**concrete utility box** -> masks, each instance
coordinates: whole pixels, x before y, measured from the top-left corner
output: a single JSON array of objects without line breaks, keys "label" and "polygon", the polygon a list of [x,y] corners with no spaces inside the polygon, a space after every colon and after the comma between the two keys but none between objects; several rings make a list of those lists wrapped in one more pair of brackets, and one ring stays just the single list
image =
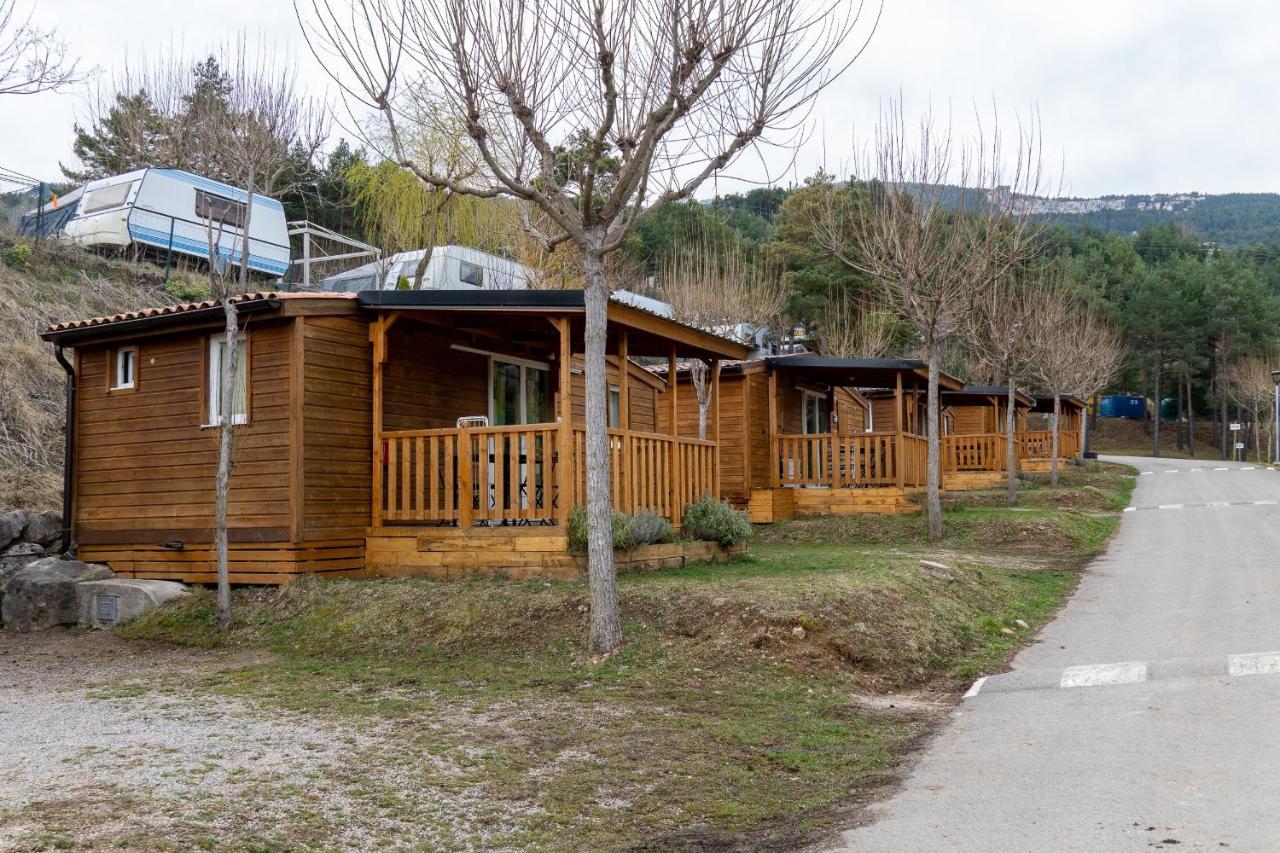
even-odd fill
[{"label": "concrete utility box", "polygon": [[174,581],[113,579],[80,583],[76,587],[80,625],[98,628],[107,628],[136,618],[186,593],[186,585]]}]

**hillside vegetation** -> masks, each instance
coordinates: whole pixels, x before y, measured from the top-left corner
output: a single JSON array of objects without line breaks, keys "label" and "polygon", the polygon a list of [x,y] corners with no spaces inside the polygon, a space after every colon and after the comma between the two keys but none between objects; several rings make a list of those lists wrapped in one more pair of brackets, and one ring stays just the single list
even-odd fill
[{"label": "hillside vegetation", "polygon": [[77,248],[48,242],[40,244],[0,235],[0,507],[44,508],[58,505],[60,499],[65,405],[65,373],[38,334],[52,322],[98,316],[178,301],[163,288],[163,270],[151,264],[140,264],[100,257]]}]

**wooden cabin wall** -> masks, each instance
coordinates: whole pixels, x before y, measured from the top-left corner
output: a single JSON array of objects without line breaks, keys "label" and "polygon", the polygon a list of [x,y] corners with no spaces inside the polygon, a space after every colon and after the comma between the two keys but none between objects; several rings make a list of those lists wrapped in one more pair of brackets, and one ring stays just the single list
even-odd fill
[{"label": "wooden cabin wall", "polygon": [[[218,430],[201,427],[206,421],[207,334],[189,333],[136,341],[136,388],[113,392],[108,369],[113,346],[85,347],[78,352],[80,381],[77,395],[75,511],[78,541],[85,545],[85,556],[94,558],[93,545],[109,541],[160,544],[167,541],[211,542]],[[289,324],[248,325],[248,424],[236,428],[228,524],[240,541],[288,541],[290,537],[289,396]]]},{"label": "wooden cabin wall", "polygon": [[[207,421],[207,347],[212,328],[136,340],[136,389],[109,391],[110,353],[120,344],[78,347],[77,442],[73,521],[80,559],[107,563],[124,577],[174,578],[190,582],[212,582],[216,577],[212,547],[218,431],[201,426]],[[233,583],[281,582],[311,558],[294,545],[294,458],[291,442],[294,407],[292,323],[288,320],[251,321],[245,325],[248,344],[248,424],[236,427],[228,514],[230,573]]]},{"label": "wooden cabin wall", "polygon": [[350,548],[350,544],[337,544],[343,540],[356,540],[360,548],[371,517],[372,435],[372,356],[367,320],[361,317],[306,317],[297,321],[302,355],[300,408],[302,413],[301,435],[300,528],[299,541],[333,543],[332,548]]},{"label": "wooden cabin wall", "polygon": [[[649,382],[632,374],[630,378],[629,393],[630,429],[643,432],[669,432],[670,420],[665,409],[659,415],[657,403],[658,390]],[[585,375],[582,371],[584,363],[582,356],[575,356],[573,360],[572,387],[572,413],[575,426],[582,427],[585,423]],[[619,379],[620,371],[616,364],[610,363],[607,369],[606,380],[609,387],[620,387]],[[696,435],[696,418],[693,433],[681,433],[687,435]]]},{"label": "wooden cabin wall", "polygon": [[[747,493],[745,478],[749,461],[748,421],[744,396],[748,378],[740,374],[730,374],[720,377],[720,438],[719,453],[721,497],[732,500],[745,500]],[[686,378],[681,380],[677,393],[677,422],[680,437],[698,437],[699,414],[696,396],[690,381]],[[658,393],[656,400],[660,421],[666,430],[670,425],[668,396],[665,389]],[[712,413],[708,411],[708,439],[714,440]]]},{"label": "wooden cabin wall", "polygon": [[453,349],[446,338],[408,320],[401,320],[389,332],[388,356],[383,368],[383,426],[387,431],[454,428],[460,416],[483,416],[489,413],[489,369],[487,356]]}]

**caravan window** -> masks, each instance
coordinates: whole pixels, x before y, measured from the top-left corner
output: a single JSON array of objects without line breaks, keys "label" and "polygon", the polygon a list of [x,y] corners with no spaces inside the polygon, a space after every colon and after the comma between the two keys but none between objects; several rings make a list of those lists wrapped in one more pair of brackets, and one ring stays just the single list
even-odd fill
[{"label": "caravan window", "polygon": [[135,182],[127,182],[92,190],[83,201],[80,210],[86,214],[106,210],[123,206],[127,200]]},{"label": "caravan window", "polygon": [[459,261],[459,279],[462,284],[471,285],[477,287],[483,287],[483,268],[478,265],[470,263],[466,261]]},{"label": "caravan window", "polygon": [[198,218],[222,223],[224,226],[243,229],[246,216],[246,203],[238,201],[196,189],[195,214]]}]

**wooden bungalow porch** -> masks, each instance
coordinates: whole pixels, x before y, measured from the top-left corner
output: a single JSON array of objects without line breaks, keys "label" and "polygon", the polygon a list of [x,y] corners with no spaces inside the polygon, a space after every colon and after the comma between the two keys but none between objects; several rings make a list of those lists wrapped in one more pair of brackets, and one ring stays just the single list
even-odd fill
[{"label": "wooden bungalow porch", "polygon": [[[572,574],[579,561],[568,553],[567,520],[574,507],[585,503],[587,473],[582,362],[584,314],[581,293],[544,291],[467,294],[432,292],[362,294],[361,307],[376,314],[369,327],[373,351],[373,454],[372,517],[366,541],[368,569],[379,574],[489,570]],[[614,508],[624,513],[658,513],[679,529],[686,504],[720,491],[716,452],[720,425],[719,362],[745,354],[741,345],[623,304],[610,303],[608,320],[610,481]],[[675,413],[681,394],[632,361],[634,357],[666,360],[669,368],[683,358],[702,358],[711,363],[713,401],[708,438],[682,433]],[[668,411],[659,412],[659,395]]]}]

